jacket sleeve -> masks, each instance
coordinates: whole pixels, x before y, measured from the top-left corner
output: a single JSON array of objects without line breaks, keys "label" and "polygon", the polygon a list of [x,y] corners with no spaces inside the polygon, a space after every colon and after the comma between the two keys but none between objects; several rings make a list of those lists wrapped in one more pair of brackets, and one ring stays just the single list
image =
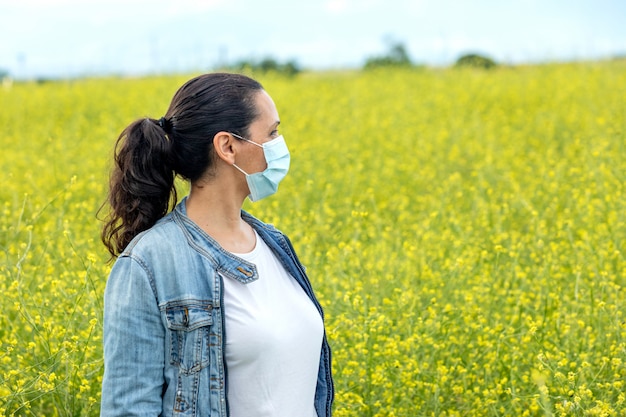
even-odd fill
[{"label": "jacket sleeve", "polygon": [[158,306],[158,301],[150,283],[148,270],[134,258],[123,256],[117,260],[110,274],[105,291],[104,303],[104,374],[102,386],[101,417],[124,416],[159,416],[162,412],[162,397],[164,381],[164,343],[165,331]]}]

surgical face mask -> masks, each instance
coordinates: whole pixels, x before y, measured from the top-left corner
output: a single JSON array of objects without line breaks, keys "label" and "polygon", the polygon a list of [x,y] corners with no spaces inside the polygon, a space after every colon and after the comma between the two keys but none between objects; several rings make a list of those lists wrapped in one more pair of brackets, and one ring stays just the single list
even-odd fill
[{"label": "surgical face mask", "polygon": [[263,148],[265,159],[268,167],[263,171],[256,173],[248,174],[235,164],[232,165],[245,175],[250,192],[249,199],[254,202],[271,195],[277,191],[279,183],[286,175],[288,171],[290,163],[290,154],[284,139],[282,135],[261,145],[252,141],[233,134],[235,136],[259,147]]}]

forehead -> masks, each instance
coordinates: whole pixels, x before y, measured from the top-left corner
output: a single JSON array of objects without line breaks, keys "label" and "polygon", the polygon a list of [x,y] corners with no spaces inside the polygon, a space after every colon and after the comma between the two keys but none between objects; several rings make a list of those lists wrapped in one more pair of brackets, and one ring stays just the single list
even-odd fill
[{"label": "forehead", "polygon": [[255,98],[256,106],[258,113],[257,120],[271,120],[271,124],[279,120],[278,112],[274,103],[272,99],[266,91],[262,90],[257,93]]}]

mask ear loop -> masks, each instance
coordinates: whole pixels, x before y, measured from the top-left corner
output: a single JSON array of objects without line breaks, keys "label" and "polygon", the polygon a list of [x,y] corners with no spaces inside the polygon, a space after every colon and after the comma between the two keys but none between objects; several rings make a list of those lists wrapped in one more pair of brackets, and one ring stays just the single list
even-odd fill
[{"label": "mask ear loop", "polygon": [[[259,145],[252,141],[236,134],[231,132],[229,132],[231,135],[244,141],[249,142],[262,147],[262,145]],[[235,164],[233,162],[233,166],[242,173],[246,176],[250,175],[249,174]]]},{"label": "mask ear loop", "polygon": [[245,138],[233,133],[229,133],[235,137],[245,141],[253,144],[259,147],[263,148],[263,145],[257,143],[251,140]]},{"label": "mask ear loop", "polygon": [[234,167],[242,173],[247,176],[250,174],[248,174],[235,164],[233,162],[233,167]]}]

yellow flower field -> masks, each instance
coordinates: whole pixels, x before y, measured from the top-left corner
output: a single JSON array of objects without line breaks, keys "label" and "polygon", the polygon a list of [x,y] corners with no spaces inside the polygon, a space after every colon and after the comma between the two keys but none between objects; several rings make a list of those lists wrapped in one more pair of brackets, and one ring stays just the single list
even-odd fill
[{"label": "yellow flower field", "polygon": [[[292,156],[292,168],[276,196],[245,207],[255,215],[278,226],[291,237],[325,308],[336,382],[335,416],[621,416],[626,414],[626,62],[558,64],[479,71],[457,69],[303,74],[293,80],[269,75],[258,77],[276,101]],[[96,79],[0,86],[0,205],[0,415],[31,416],[98,416],[102,362],[102,295],[110,264],[99,238],[98,208],[104,199],[112,146],[121,129],[138,116],[162,117],[175,90],[189,75],[135,79]]]}]

